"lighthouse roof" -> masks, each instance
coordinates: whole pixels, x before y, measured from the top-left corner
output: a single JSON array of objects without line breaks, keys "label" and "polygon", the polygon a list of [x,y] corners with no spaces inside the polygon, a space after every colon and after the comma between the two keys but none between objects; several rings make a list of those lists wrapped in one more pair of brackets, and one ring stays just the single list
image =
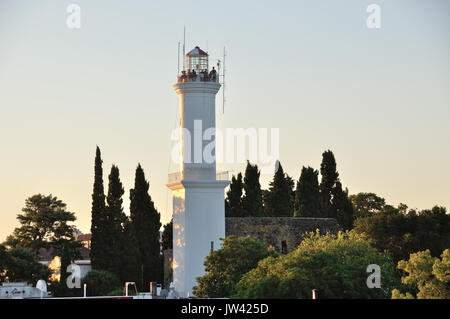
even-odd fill
[{"label": "lighthouse roof", "polygon": [[187,53],[186,56],[208,56],[208,54],[197,46],[196,47]]}]

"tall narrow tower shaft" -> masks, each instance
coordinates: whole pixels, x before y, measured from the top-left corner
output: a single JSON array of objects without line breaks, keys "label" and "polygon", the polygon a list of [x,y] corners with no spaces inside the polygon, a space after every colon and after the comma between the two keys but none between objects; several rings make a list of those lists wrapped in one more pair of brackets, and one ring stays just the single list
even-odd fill
[{"label": "tall narrow tower shaft", "polygon": [[196,284],[196,278],[204,275],[204,260],[211,250],[221,247],[220,239],[225,237],[225,222],[224,189],[229,184],[229,180],[217,180],[216,175],[215,146],[215,97],[220,88],[219,77],[214,68],[209,70],[207,53],[197,47],[186,54],[186,65],[188,69],[179,75],[177,83],[173,85],[179,96],[180,128],[180,172],[172,174],[167,185],[173,192],[173,273],[175,290],[182,298],[192,294],[192,289]]}]

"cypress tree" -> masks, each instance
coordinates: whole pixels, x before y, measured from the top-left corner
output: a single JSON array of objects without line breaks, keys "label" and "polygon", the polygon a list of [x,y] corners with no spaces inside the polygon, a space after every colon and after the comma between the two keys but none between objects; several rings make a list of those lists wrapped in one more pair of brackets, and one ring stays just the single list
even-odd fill
[{"label": "cypress tree", "polygon": [[292,206],[292,210],[294,210],[295,194],[295,189],[296,185],[294,179],[292,177],[287,174],[286,175],[286,179],[289,186],[291,199]]},{"label": "cypress tree", "polygon": [[162,250],[173,249],[173,217],[170,222],[165,225],[164,226],[162,236]]},{"label": "cypress tree", "polygon": [[105,246],[107,243],[104,232],[104,224],[106,223],[105,214],[105,198],[103,182],[103,175],[102,162],[100,149],[97,145],[96,151],[95,164],[95,171],[92,199],[91,222],[91,247],[90,254],[91,264],[93,269],[105,269],[109,261],[105,250]]},{"label": "cypress tree", "polygon": [[126,220],[122,205],[123,201],[122,197],[124,193],[124,189],[120,179],[118,166],[112,165],[111,171],[109,177],[109,181],[108,194],[106,199],[107,203],[106,212],[106,221],[103,227],[104,227],[105,238],[107,242],[105,246],[105,252],[108,257],[108,265],[102,269],[113,273],[119,277],[121,277],[121,273],[120,269],[122,265],[121,253],[123,236],[122,237],[123,230],[123,226]]},{"label": "cypress tree", "polygon": [[333,190],[333,197],[331,207],[331,215],[335,216],[340,226],[345,230],[351,230],[353,223],[353,215],[354,211],[353,206],[348,196],[348,190],[343,190],[340,182],[337,182],[335,187]]},{"label": "cypress tree", "polygon": [[243,207],[245,212],[245,216],[253,216],[260,217],[264,216],[264,212],[262,196],[261,186],[259,181],[260,173],[256,164],[252,165],[248,160],[247,165],[245,173],[244,182],[244,188],[245,194],[242,199]]},{"label": "cypress tree", "polygon": [[320,195],[318,177],[319,172],[310,167],[303,167],[301,173],[296,189],[295,194],[294,212],[294,216],[299,217],[321,217],[321,212]]},{"label": "cypress tree", "polygon": [[242,217],[246,214],[244,214],[242,199],[243,191],[244,184],[243,186],[242,175],[240,172],[237,177],[233,176],[230,184],[230,188],[228,192],[227,191],[227,196],[225,204],[225,213],[226,217]]},{"label": "cypress tree", "polygon": [[264,207],[266,216],[277,217],[291,217],[293,214],[292,189],[292,185],[287,176],[284,172],[280,162],[277,160],[277,169],[274,175],[273,181],[269,185],[269,190],[265,198]]},{"label": "cypress tree", "polygon": [[146,181],[144,172],[140,164],[139,164],[136,170],[135,179],[135,188],[130,190],[130,212],[132,221],[136,232],[136,236],[138,241],[141,258],[141,263],[143,271],[143,286],[148,288],[151,281],[162,281],[162,259],[160,255],[160,250],[159,231],[161,226],[159,213],[156,209],[152,200],[148,192],[150,184]]},{"label": "cypress tree", "polygon": [[121,247],[121,261],[120,274],[119,278],[124,282],[130,281],[135,282],[138,286],[138,290],[141,291],[142,289],[142,267],[138,241],[136,235],[134,226],[130,219],[126,218],[123,228]]},{"label": "cypress tree", "polygon": [[336,161],[333,152],[330,150],[326,150],[322,155],[322,161],[320,171],[322,177],[320,185],[320,191],[321,203],[323,215],[322,217],[330,217],[334,218],[336,217],[331,210],[332,199],[333,195],[333,189],[339,180],[339,175],[336,168]]},{"label": "cypress tree", "polygon": [[67,294],[68,290],[67,286],[66,281],[68,277],[67,268],[72,262],[73,261],[72,256],[71,248],[70,248],[69,244],[65,243],[63,245],[60,260],[61,264],[60,265],[60,281],[58,294],[63,295]]}]

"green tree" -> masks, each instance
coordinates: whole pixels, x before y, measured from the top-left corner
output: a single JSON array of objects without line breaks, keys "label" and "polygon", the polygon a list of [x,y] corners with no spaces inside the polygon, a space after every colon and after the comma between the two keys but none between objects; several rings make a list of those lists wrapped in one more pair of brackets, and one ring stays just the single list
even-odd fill
[{"label": "green tree", "polygon": [[123,228],[120,257],[121,255],[121,265],[120,269],[119,278],[123,282],[135,282],[138,286],[141,291],[143,287],[142,278],[142,270],[143,266],[142,262],[139,247],[139,243],[136,234],[134,225],[130,219],[126,218]]},{"label": "green tree", "polygon": [[[391,289],[397,287],[398,283],[395,277],[395,267],[389,256],[378,252],[375,248],[371,247],[369,241],[365,237],[352,232],[340,232],[337,236],[328,234],[322,236],[317,232],[310,234],[304,239],[296,250],[286,255],[280,255],[276,257],[269,257],[259,262],[257,267],[245,274],[236,286],[236,292],[233,297],[242,298],[310,298],[312,289],[317,289],[320,298],[389,298]],[[369,289],[366,283],[368,275],[366,267],[370,264],[376,264],[380,266],[381,272],[381,289]]]},{"label": "green tree", "polygon": [[294,216],[299,217],[321,217],[321,210],[320,195],[318,179],[318,171],[310,167],[303,167],[301,173],[296,189],[295,193],[294,212]]},{"label": "green tree", "polygon": [[403,260],[398,263],[398,268],[408,274],[402,278],[402,283],[410,287],[414,292],[401,293],[399,289],[393,290],[392,294],[394,299],[413,299],[415,292],[417,292],[416,297],[419,299],[450,299],[450,249],[446,249],[442,254],[440,259],[432,256],[429,250],[419,252],[411,254],[408,261]]},{"label": "green tree", "polygon": [[68,224],[76,220],[74,213],[67,211],[66,204],[57,198],[51,195],[46,196],[38,194],[26,199],[25,206],[22,210],[22,214],[18,214],[17,218],[22,226],[15,229],[12,235],[8,236],[5,244],[10,247],[18,247],[29,248],[37,252],[42,248],[48,249],[53,248],[56,253],[60,253],[65,242],[74,242],[74,238],[73,234],[75,226]]},{"label": "green tree", "polygon": [[109,245],[107,236],[105,233],[107,221],[106,218],[106,210],[104,189],[103,180],[103,172],[100,148],[97,146],[96,150],[95,165],[94,173],[95,172],[92,198],[91,221],[91,247],[90,254],[91,264],[93,269],[106,269],[110,261],[108,253],[107,246]]},{"label": "green tree", "polygon": [[106,199],[107,203],[107,207],[105,209],[105,221],[102,226],[105,241],[104,250],[104,254],[108,257],[106,262],[101,268],[114,274],[118,277],[120,277],[122,262],[122,258],[120,254],[122,249],[123,231],[123,225],[126,220],[126,215],[124,214],[122,205],[123,201],[122,197],[124,193],[124,189],[120,179],[118,166],[112,165],[111,171],[109,177],[108,195]]},{"label": "green tree", "polygon": [[230,297],[234,292],[236,284],[245,273],[257,266],[259,261],[269,256],[275,256],[276,252],[272,249],[268,249],[261,244],[258,239],[248,237],[244,238],[238,238],[234,236],[227,236],[223,242],[223,246],[219,249],[211,252],[211,254],[205,258],[205,275],[196,279],[199,285],[193,288],[194,296],[204,298],[211,298]]},{"label": "green tree", "polygon": [[343,190],[340,182],[338,181],[333,191],[333,195],[332,204],[329,210],[333,213],[330,215],[335,216],[340,226],[345,230],[350,230],[353,225],[353,206],[348,196],[348,190]]},{"label": "green tree", "polygon": [[68,275],[67,271],[67,267],[72,263],[74,259],[75,253],[72,248],[69,244],[65,244],[62,249],[62,252],[60,258],[61,258],[60,275],[60,282],[64,285],[65,285]]},{"label": "green tree", "polygon": [[225,202],[225,213],[226,217],[241,217],[245,216],[245,212],[244,212],[242,199],[243,191],[244,186],[241,172],[237,176],[237,178],[233,175],[230,185]]},{"label": "green tree", "polygon": [[136,233],[140,253],[143,272],[143,283],[144,287],[149,287],[149,282],[154,281],[162,281],[162,260],[160,254],[160,249],[159,232],[161,225],[159,212],[157,211],[151,198],[148,192],[149,188],[149,184],[145,178],[145,175],[141,165],[138,165],[135,175],[135,188],[130,190],[130,211],[131,217]]},{"label": "green tree", "polygon": [[444,249],[450,247],[450,215],[446,213],[446,208],[436,206],[429,210],[424,210],[419,212],[412,210],[406,213],[402,213],[405,209],[403,204],[399,209],[386,204],[383,211],[368,217],[356,218],[354,230],[359,233],[365,233],[373,242],[375,247],[381,251],[388,250],[392,255],[395,262],[407,259],[411,253],[429,249],[432,255],[436,257],[440,255]]},{"label": "green tree", "polygon": [[169,249],[173,249],[173,217],[170,222],[165,225],[164,226],[162,236],[162,249],[165,250]]},{"label": "green tree", "polygon": [[333,190],[339,180],[339,174],[337,171],[337,167],[335,158],[333,152],[330,150],[326,150],[322,155],[322,161],[320,171],[322,177],[320,185],[320,189],[322,210],[324,215],[323,217],[330,217],[335,218],[332,213],[331,210],[333,194]]},{"label": "green tree", "polygon": [[110,292],[117,289],[123,288],[118,277],[114,274],[106,271],[100,270],[92,270],[86,274],[82,281],[83,284],[86,284],[86,291],[88,296],[105,296]]},{"label": "green tree", "polygon": [[354,213],[355,219],[362,217],[368,217],[382,212],[386,204],[385,199],[380,197],[373,193],[364,193],[362,192],[357,194],[349,196],[354,208]]},{"label": "green tree", "polygon": [[272,180],[269,185],[269,189],[266,196],[264,196],[265,199],[264,204],[265,216],[278,217],[293,217],[292,186],[289,177],[285,174],[281,164],[278,160],[276,166],[276,171]]},{"label": "green tree", "polygon": [[80,288],[75,288],[69,289],[66,282],[69,275],[67,271],[67,267],[76,259],[80,257],[79,255],[78,246],[74,246],[71,242],[66,242],[63,246],[60,258],[61,265],[60,266],[60,277],[59,282],[57,281],[50,282],[50,289],[54,296],[58,297],[69,296],[78,296],[82,293]]},{"label": "green tree", "polygon": [[10,256],[8,256],[6,247],[4,245],[0,244],[0,283],[1,283],[5,280],[6,264],[6,259]]},{"label": "green tree", "polygon": [[0,263],[2,265],[5,272],[4,277],[8,279],[11,282],[27,282],[34,285],[39,279],[47,280],[51,273],[49,268],[39,263],[38,255],[36,251],[30,248],[15,247],[8,250],[4,248],[2,253],[3,257]]},{"label": "green tree", "polygon": [[245,216],[251,216],[260,217],[264,216],[264,212],[262,194],[260,182],[259,183],[260,172],[257,165],[253,165],[247,160],[247,165],[245,173],[244,182],[244,189],[245,193],[242,200],[243,207],[245,212]]}]

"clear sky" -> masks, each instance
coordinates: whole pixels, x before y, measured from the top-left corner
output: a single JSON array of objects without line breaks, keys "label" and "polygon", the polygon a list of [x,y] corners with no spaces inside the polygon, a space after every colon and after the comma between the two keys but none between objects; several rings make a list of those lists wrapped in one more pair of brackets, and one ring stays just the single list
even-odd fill
[{"label": "clear sky", "polygon": [[[184,23],[187,30],[187,49],[199,45],[208,49],[214,61],[222,55],[223,46],[227,47],[227,102],[225,114],[217,113],[218,128],[280,128],[280,160],[287,172],[297,180],[304,164],[319,168],[322,152],[329,148],[335,153],[342,182],[352,192],[375,192],[392,204],[405,203],[414,208],[425,209],[437,204],[450,207],[450,1],[408,0],[214,1],[76,0],[0,0],[0,241],[19,225],[15,218],[24,204],[25,198],[36,193],[52,194],[65,201],[78,218],[76,225],[84,232],[89,232],[95,146],[100,145],[103,157],[105,182],[112,163],[118,164],[126,192],[124,206],[128,212],[129,189],[133,187],[135,166],[140,162],[150,182],[150,192],[164,223],[170,220],[170,192],[165,186],[168,174],[177,168],[168,160],[172,144],[170,134],[176,123],[178,97],[172,87],[177,73],[177,42],[182,41]],[[81,6],[81,29],[71,30],[66,27],[66,8],[72,2]],[[367,29],[367,6],[372,3],[381,5],[381,29]],[[222,165],[221,169],[243,170],[244,165]],[[264,175],[261,180],[264,188],[272,176]]]}]

